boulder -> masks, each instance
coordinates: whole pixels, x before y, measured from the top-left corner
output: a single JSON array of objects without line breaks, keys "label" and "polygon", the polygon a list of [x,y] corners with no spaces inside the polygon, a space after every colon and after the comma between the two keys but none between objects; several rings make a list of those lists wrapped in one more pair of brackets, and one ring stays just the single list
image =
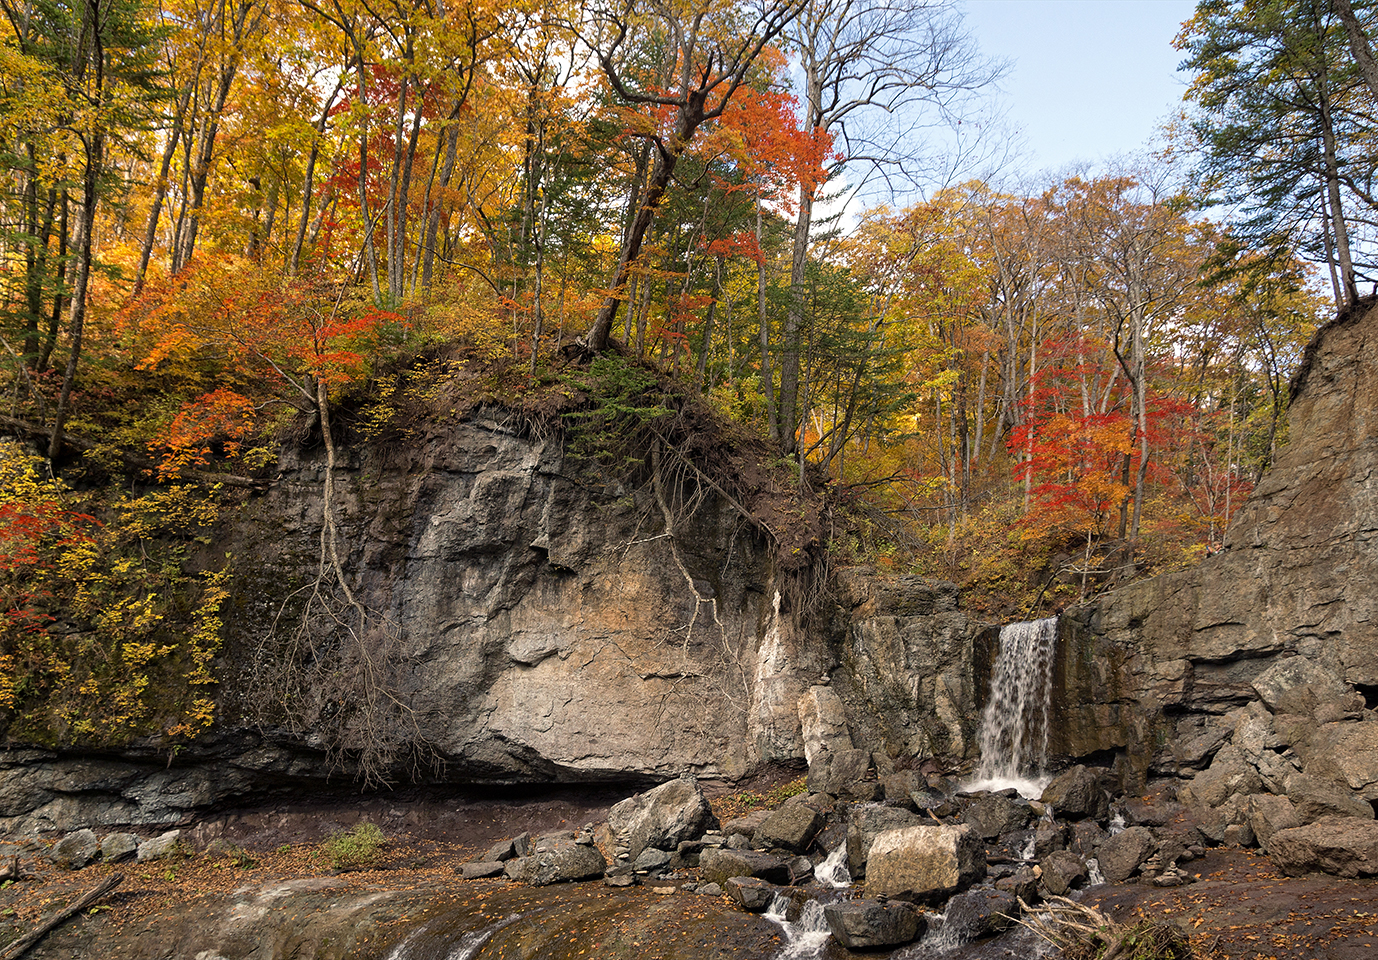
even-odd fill
[{"label": "boulder", "polygon": [[1243,796],[1260,792],[1262,785],[1256,768],[1248,762],[1234,744],[1225,744],[1217,753],[1209,768],[1197,774],[1194,780],[1179,789],[1179,797],[1183,802],[1200,810],[1222,806],[1231,796]]},{"label": "boulder", "polygon": [[1354,817],[1372,820],[1374,816],[1372,806],[1347,788],[1329,780],[1302,774],[1294,774],[1286,779],[1284,786],[1287,797],[1293,803],[1297,815],[1303,824],[1315,822],[1326,817]]},{"label": "boulder", "polygon": [[[1308,714],[1318,701],[1336,698],[1348,690],[1346,684],[1331,671],[1305,656],[1292,656],[1276,661],[1253,680],[1252,687],[1269,710],[1283,713]],[[1304,694],[1296,688],[1306,687]]]},{"label": "boulder", "polygon": [[755,877],[777,885],[787,885],[790,881],[790,871],[788,863],[784,858],[752,850],[710,849],[703,850],[700,859],[700,876],[703,881],[725,885],[727,880],[736,877]]},{"label": "boulder", "polygon": [[699,838],[709,829],[717,827],[717,821],[696,779],[679,778],[616,804],[608,814],[608,827],[613,836],[624,845],[630,858],[634,860],[647,846],[673,851],[680,841]]},{"label": "boulder", "polygon": [[1129,879],[1155,850],[1156,842],[1150,830],[1142,826],[1134,826],[1108,837],[1100,846],[1097,857],[1103,875],[1108,882],[1119,883]]},{"label": "boulder", "polygon": [[1056,851],[1041,859],[1039,863],[1042,883],[1050,894],[1057,896],[1066,896],[1071,889],[1088,878],[1087,866],[1082,859],[1074,854],[1066,851]]},{"label": "boulder", "polygon": [[1023,829],[1028,823],[1032,815],[1027,802],[1021,798],[999,795],[986,795],[971,801],[964,809],[962,815],[965,822],[970,823],[982,838],[993,841],[1002,835]]},{"label": "boulder", "polygon": [[1019,914],[1019,908],[1013,893],[998,889],[981,888],[966,891],[951,898],[946,907],[944,925],[944,939],[955,938],[947,942],[965,943],[1005,931]]},{"label": "boulder", "polygon": [[810,763],[807,783],[810,792],[825,793],[834,796],[845,794],[856,784],[864,780],[870,766],[870,754],[863,750],[847,748],[834,751],[819,750],[814,761]]},{"label": "boulder", "polygon": [[847,855],[849,872],[855,879],[864,875],[867,869],[867,860],[872,845],[877,836],[886,830],[923,825],[930,821],[910,811],[894,807],[864,805],[853,809],[847,832]]},{"label": "boulder", "polygon": [[995,882],[996,889],[1008,893],[1030,904],[1035,903],[1039,897],[1037,892],[1039,879],[1032,868],[1028,866],[1021,866],[1010,876],[1001,878]]},{"label": "boulder", "polygon": [[668,868],[672,860],[673,855],[669,852],[652,847],[648,847],[640,852],[633,863],[633,870],[638,873],[658,874]]},{"label": "boulder", "polygon": [[543,837],[538,840],[533,851],[529,856],[508,861],[505,870],[508,876],[533,886],[543,886],[561,882],[581,881],[601,877],[608,865],[601,853],[592,845],[578,843],[571,837]]},{"label": "boulder", "polygon": [[888,774],[879,781],[882,786],[885,800],[904,804],[909,802],[911,795],[923,788],[923,780],[917,771],[911,770],[903,770]]},{"label": "boulder", "polygon": [[1326,817],[1313,824],[1280,830],[1272,835],[1266,848],[1268,855],[1283,872],[1294,875],[1317,871],[1348,878],[1378,874],[1378,822],[1367,819]]},{"label": "boulder", "polygon": [[798,853],[807,850],[815,837],[824,825],[825,819],[821,813],[802,801],[792,801],[784,804],[763,821],[755,833],[752,845],[763,848],[781,848]]},{"label": "boulder", "polygon": [[824,908],[824,917],[833,936],[848,950],[867,950],[898,946],[912,941],[920,935],[924,925],[923,918],[917,909],[906,903],[898,901],[852,900],[827,904]]},{"label": "boulder", "polygon": [[1304,822],[1292,801],[1287,797],[1268,794],[1256,794],[1248,797],[1249,824],[1259,845],[1266,848],[1271,837],[1280,830],[1302,826]]},{"label": "boulder", "polygon": [[134,859],[137,853],[139,839],[136,835],[129,833],[111,833],[102,838],[100,850],[102,859],[107,863],[117,863]]},{"label": "boulder", "polygon": [[980,838],[969,825],[917,826],[888,830],[878,835],[872,843],[867,861],[867,893],[914,901],[931,901],[964,889],[985,876],[985,850]]},{"label": "boulder", "polygon": [[768,909],[778,893],[778,888],[773,884],[755,877],[740,876],[729,878],[721,884],[722,889],[742,908],[752,913],[763,913]]},{"label": "boulder", "polygon": [[1040,797],[1041,802],[1053,807],[1055,814],[1069,820],[1082,819],[1104,820],[1108,815],[1108,799],[1102,787],[1097,772],[1082,765],[1076,765],[1063,772],[1050,781]]},{"label": "boulder", "polygon": [[721,825],[721,831],[724,836],[742,835],[751,840],[762,823],[770,817],[773,811],[767,810],[756,810],[737,818],[727,821]]},{"label": "boulder", "polygon": [[1084,858],[1095,857],[1101,845],[1109,838],[1109,834],[1094,821],[1079,821],[1071,826],[1071,837],[1067,848]]},{"label": "boulder", "polygon": [[82,869],[94,860],[100,852],[100,845],[96,834],[91,829],[82,829],[66,835],[52,847],[49,856],[53,863],[65,869],[72,870]]},{"label": "boulder", "polygon": [[177,855],[180,850],[180,830],[172,830],[142,842],[138,846],[136,856],[139,862],[151,861]]}]

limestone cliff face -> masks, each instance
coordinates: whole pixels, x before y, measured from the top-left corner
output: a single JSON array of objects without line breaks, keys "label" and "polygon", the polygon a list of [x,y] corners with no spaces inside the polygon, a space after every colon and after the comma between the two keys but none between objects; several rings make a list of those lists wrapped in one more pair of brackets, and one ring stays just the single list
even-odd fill
[{"label": "limestone cliff face", "polygon": [[1321,330],[1297,379],[1289,415],[1290,441],[1232,523],[1224,551],[1194,568],[1131,585],[1067,614],[1059,665],[1054,750],[1077,757],[1114,750],[1130,780],[1140,780],[1148,771],[1170,772],[1209,762],[1212,747],[1193,759],[1187,742],[1219,725],[1221,717],[1259,701],[1267,702],[1278,689],[1307,688],[1314,704],[1354,688],[1372,698],[1378,688],[1378,558],[1374,537],[1378,532],[1378,310],[1367,304]]}]

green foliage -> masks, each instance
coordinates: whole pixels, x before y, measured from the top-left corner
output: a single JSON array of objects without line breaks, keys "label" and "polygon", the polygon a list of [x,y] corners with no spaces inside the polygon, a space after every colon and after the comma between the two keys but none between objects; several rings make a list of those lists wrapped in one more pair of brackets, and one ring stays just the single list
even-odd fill
[{"label": "green foliage", "polygon": [[667,392],[662,388],[658,377],[646,368],[615,354],[605,354],[595,358],[587,371],[576,371],[565,375],[564,381],[587,396],[587,407],[564,414],[570,435],[569,450],[576,457],[594,461],[616,470],[639,464],[647,448],[643,429],[671,413]]},{"label": "green foliage", "polygon": [[336,832],[321,847],[335,870],[358,870],[369,869],[378,863],[386,839],[380,828],[369,822],[361,822],[348,832]]},{"label": "green foliage", "polygon": [[48,744],[114,745],[138,736],[161,735],[172,740],[191,739],[209,726],[214,714],[212,662],[220,647],[223,625],[219,609],[230,592],[226,571],[187,572],[186,557],[197,541],[206,542],[218,516],[217,491],[174,485],[137,495],[120,492],[81,498],[58,481],[47,480],[44,461],[11,444],[0,449],[0,470],[5,480],[0,506],[0,540],[7,541],[13,561],[0,567],[0,722],[7,722],[10,737]]}]

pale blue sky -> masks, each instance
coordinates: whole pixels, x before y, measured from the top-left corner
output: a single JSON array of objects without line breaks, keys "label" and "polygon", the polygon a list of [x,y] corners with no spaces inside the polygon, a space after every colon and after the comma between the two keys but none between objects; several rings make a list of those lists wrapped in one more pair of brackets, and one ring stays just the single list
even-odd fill
[{"label": "pale blue sky", "polygon": [[967,28],[985,54],[1010,60],[1011,68],[1001,86],[1007,121],[1020,128],[1027,146],[1027,168],[1057,171],[1080,160],[1095,164],[1119,154],[1131,153],[1145,146],[1162,122],[1179,108],[1186,78],[1175,71],[1183,56],[1170,45],[1180,26],[1194,12],[1195,0],[964,0]]}]

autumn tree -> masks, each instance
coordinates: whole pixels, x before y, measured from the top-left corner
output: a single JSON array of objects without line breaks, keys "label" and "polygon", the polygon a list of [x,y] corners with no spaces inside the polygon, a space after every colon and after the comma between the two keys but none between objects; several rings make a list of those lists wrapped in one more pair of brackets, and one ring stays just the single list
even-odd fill
[{"label": "autumn tree", "polygon": [[[686,4],[658,1],[645,8],[623,3],[590,7],[583,29],[603,73],[619,100],[646,112],[632,134],[651,143],[655,157],[651,173],[622,246],[609,293],[584,339],[585,346],[596,353],[605,349],[633,267],[678,164],[688,144],[703,125],[720,117],[735,93],[743,86],[761,54],[801,12],[803,0],[755,0],[749,3],[720,6],[702,2]],[[641,42],[661,47],[671,82],[661,85],[634,66],[634,47]]]}]

